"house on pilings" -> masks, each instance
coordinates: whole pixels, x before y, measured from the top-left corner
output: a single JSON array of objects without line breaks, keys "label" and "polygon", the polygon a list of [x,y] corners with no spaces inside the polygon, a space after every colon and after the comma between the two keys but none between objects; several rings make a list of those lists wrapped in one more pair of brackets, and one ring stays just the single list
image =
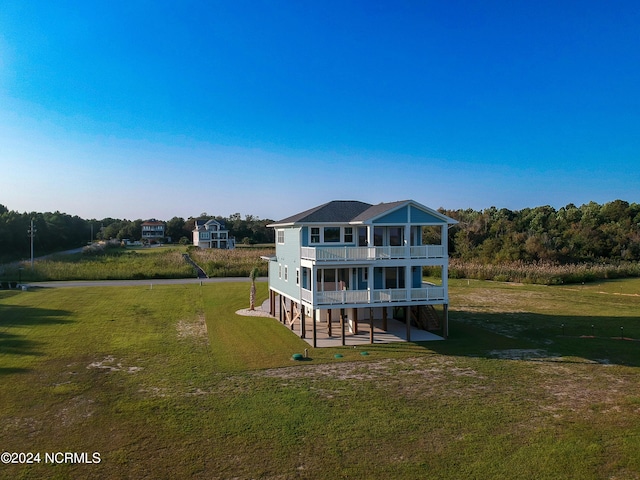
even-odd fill
[{"label": "house on pilings", "polygon": [[[448,227],[458,222],[436,211],[411,200],[373,205],[358,201],[332,201],[268,225],[275,229],[276,251],[274,256],[266,258],[269,262],[269,308],[271,313],[314,346],[345,345],[399,341],[417,341],[446,338],[448,333]],[[423,280],[424,266],[441,270],[438,281],[428,283]]]}]

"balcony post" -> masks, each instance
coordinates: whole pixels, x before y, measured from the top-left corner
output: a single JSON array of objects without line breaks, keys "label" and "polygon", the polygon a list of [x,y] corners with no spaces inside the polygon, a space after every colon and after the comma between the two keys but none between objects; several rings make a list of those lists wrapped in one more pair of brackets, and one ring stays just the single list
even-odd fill
[{"label": "balcony post", "polygon": [[444,290],[444,296],[446,301],[448,298],[448,224],[444,223],[441,229],[441,244],[443,248],[443,258],[441,272],[441,280],[442,286]]},{"label": "balcony post", "polygon": [[[411,257],[411,247],[410,243],[411,235],[411,227],[410,222],[411,220],[410,217],[408,223],[405,224],[404,229],[404,239],[405,255],[405,259],[410,259]],[[410,211],[409,213],[409,218],[410,216]]]}]

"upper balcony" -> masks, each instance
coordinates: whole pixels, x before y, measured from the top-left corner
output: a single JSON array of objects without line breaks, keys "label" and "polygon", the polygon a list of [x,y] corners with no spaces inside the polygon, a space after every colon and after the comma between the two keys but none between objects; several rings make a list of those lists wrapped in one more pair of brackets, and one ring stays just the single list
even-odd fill
[{"label": "upper balcony", "polygon": [[[429,303],[442,301],[446,300],[446,291],[444,287],[433,285],[426,285],[421,288],[399,289],[357,290],[322,291],[316,292],[315,301],[315,305],[342,305],[346,304],[361,305],[375,305],[396,303],[400,302],[408,304]],[[314,304],[314,295],[312,291],[301,288],[301,299],[311,304]]]},{"label": "upper balcony", "polygon": [[385,246],[363,247],[301,247],[301,259],[319,262],[356,262],[386,260],[411,259],[434,259],[445,258],[445,248],[441,245],[422,245],[418,246]]}]

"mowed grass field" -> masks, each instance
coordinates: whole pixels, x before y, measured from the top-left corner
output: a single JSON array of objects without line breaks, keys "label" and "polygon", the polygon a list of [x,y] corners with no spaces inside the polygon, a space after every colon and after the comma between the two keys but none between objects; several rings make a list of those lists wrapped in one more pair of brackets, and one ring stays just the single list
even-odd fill
[{"label": "mowed grass field", "polygon": [[[40,453],[40,464],[0,464],[0,478],[115,479],[235,478],[488,479],[640,479],[640,325],[640,280],[624,280],[566,287],[553,287],[456,280],[451,282],[450,338],[446,341],[367,346],[368,356],[360,355],[362,348],[313,349],[272,318],[238,316],[234,312],[248,306],[249,283],[230,283],[127,287],[43,288],[25,292],[0,291],[0,451]],[[84,452],[89,460],[98,452],[100,463],[45,463],[45,452]],[[290,356],[308,349],[311,360],[296,363]],[[266,299],[266,284],[259,283],[259,298]]]}]

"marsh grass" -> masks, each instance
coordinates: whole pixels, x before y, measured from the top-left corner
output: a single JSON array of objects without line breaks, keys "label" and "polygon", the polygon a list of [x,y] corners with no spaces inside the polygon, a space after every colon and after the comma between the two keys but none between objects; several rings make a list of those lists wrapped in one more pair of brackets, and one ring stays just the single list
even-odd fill
[{"label": "marsh grass", "polygon": [[512,262],[493,264],[463,261],[458,259],[450,259],[449,278],[463,278],[534,284],[551,285],[573,284],[590,282],[607,279],[634,277],[640,277],[640,264],[636,262],[628,262],[606,263],[599,262],[575,264],[563,264],[548,262]]},{"label": "marsh grass", "polygon": [[[638,330],[638,281],[603,282],[579,288],[515,285],[483,281],[451,280],[451,336],[448,341],[367,346],[368,356],[359,355],[361,348],[313,349],[272,318],[236,316],[235,310],[248,307],[249,283],[162,286],[37,289],[27,292],[0,291],[0,443],[5,451],[99,451],[102,461],[96,465],[2,465],[1,478],[357,478],[424,478],[587,479],[640,477],[640,367],[638,342],[616,340],[604,334],[595,339],[579,337],[577,326],[593,322],[604,329],[613,313],[632,330]],[[310,361],[294,362],[290,354],[309,348]],[[558,323],[573,321],[575,332],[558,332]],[[258,283],[259,301],[266,297],[266,284]]]},{"label": "marsh grass", "polygon": [[[16,280],[20,278],[25,282],[73,280],[101,280],[132,279],[175,278],[195,277],[194,268],[184,261],[181,250],[167,247],[141,250],[119,248],[93,253],[60,254],[36,261],[32,270],[28,262],[5,267],[1,278],[9,280]],[[22,271],[18,272],[19,267]]]},{"label": "marsh grass", "polygon": [[266,276],[268,273],[268,263],[260,257],[274,255],[275,248],[249,248],[245,247],[231,250],[190,248],[189,253],[191,257],[206,273],[210,277],[248,277],[251,271],[254,267],[258,269],[258,276]]}]

